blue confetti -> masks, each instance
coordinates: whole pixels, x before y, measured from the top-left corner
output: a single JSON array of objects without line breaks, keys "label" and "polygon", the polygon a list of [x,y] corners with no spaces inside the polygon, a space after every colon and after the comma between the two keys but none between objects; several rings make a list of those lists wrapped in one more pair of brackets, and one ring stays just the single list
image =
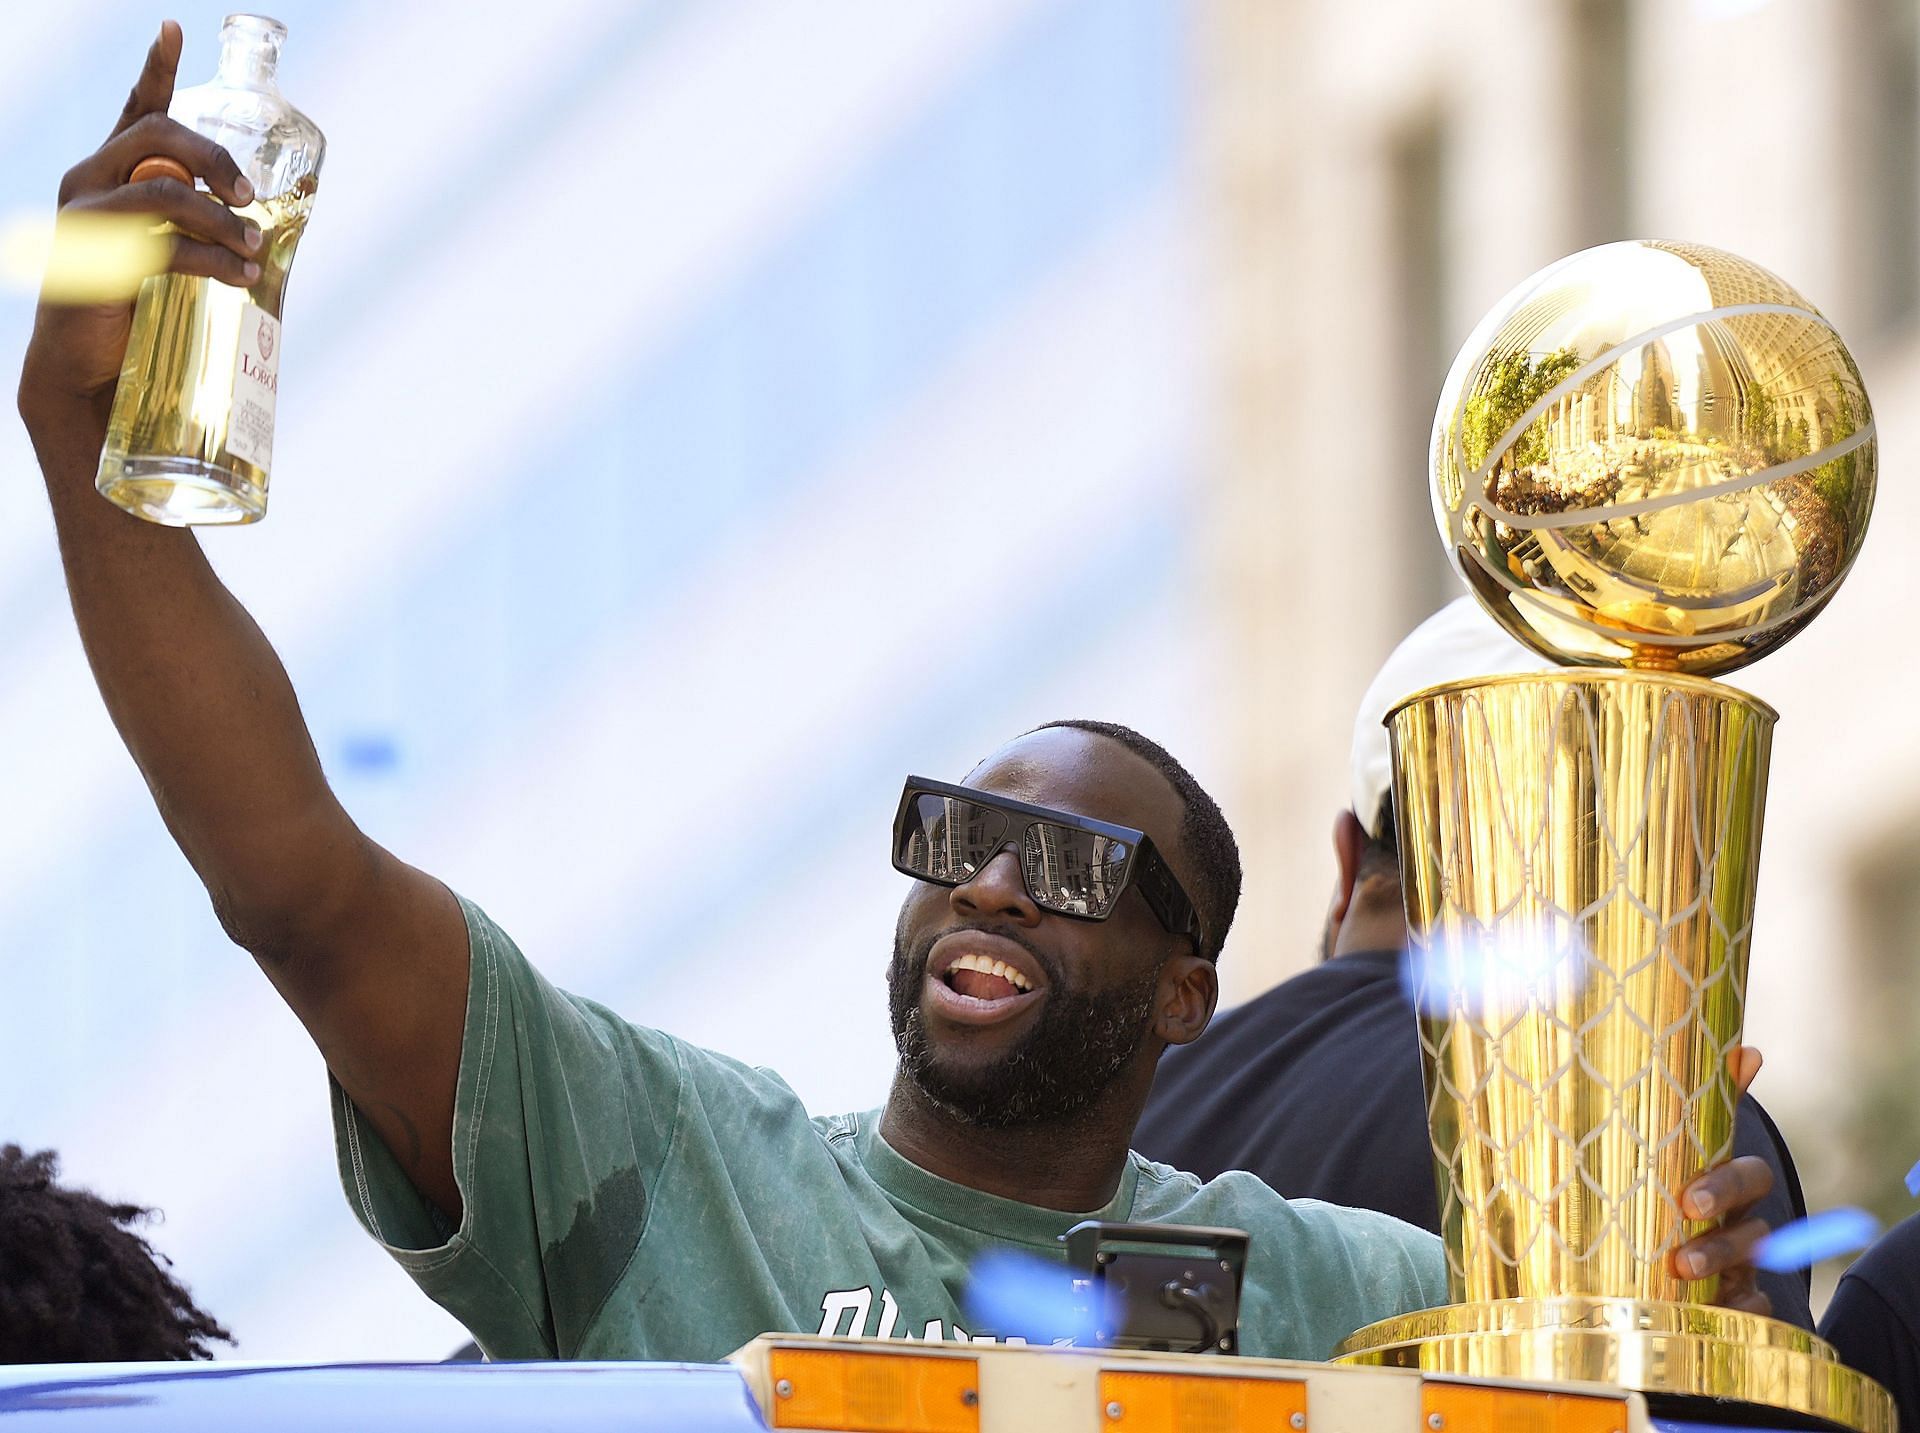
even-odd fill
[{"label": "blue confetti", "polygon": [[1911,1196],[1920,1198],[1920,1163],[1916,1163],[1908,1172],[1905,1179],[1905,1186]]},{"label": "blue confetti", "polygon": [[1867,1211],[1854,1207],[1841,1207],[1816,1213],[1778,1228],[1760,1242],[1752,1259],[1756,1267],[1773,1272],[1792,1272],[1808,1268],[1821,1261],[1860,1250],[1875,1239],[1882,1229],[1878,1220]]},{"label": "blue confetti", "polygon": [[385,772],[397,767],[399,756],[397,744],[390,737],[382,735],[361,735],[347,738],[342,744],[341,752],[344,763],[348,769],[360,772]]},{"label": "blue confetti", "polygon": [[1090,1295],[1084,1285],[1076,1290],[1074,1271],[1068,1266],[1005,1250],[989,1250],[974,1261],[965,1301],[968,1313],[978,1326],[1000,1336],[1024,1338],[1031,1343],[1071,1342],[1093,1346],[1097,1340],[1097,1325]]}]

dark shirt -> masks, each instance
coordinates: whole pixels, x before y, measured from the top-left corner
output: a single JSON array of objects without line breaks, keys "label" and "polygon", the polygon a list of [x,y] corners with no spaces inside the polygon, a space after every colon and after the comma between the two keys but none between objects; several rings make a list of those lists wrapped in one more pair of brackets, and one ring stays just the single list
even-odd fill
[{"label": "dark shirt", "polygon": [[[1439,1215],[1416,1018],[1399,980],[1399,952],[1352,952],[1320,964],[1218,1018],[1198,1042],[1166,1051],[1133,1142],[1139,1153],[1210,1180],[1228,1169],[1249,1170],[1284,1195],[1382,1211],[1438,1233]],[[1761,1155],[1774,1170],[1774,1189],[1755,1211],[1774,1228],[1806,1215],[1804,1197],[1786,1144],[1766,1113],[1749,1096],[1736,1114],[1735,1153]],[[1812,1328],[1808,1275],[1762,1273],[1758,1284],[1771,1297],[1773,1317]]]},{"label": "dark shirt", "polygon": [[1879,1381],[1893,1394],[1902,1429],[1920,1428],[1920,1216],[1911,1217],[1894,1227],[1852,1265],[1841,1280],[1820,1324],[1820,1334],[1833,1344],[1844,1362]]}]

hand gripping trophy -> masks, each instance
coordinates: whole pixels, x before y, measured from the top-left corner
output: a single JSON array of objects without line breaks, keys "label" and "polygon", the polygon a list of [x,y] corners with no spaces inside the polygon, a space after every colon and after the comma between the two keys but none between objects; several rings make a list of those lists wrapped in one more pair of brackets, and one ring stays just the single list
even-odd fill
[{"label": "hand gripping trophy", "polygon": [[1363,1328],[1343,1345],[1343,1360],[1481,1375],[1613,1383],[1680,1400],[1707,1399],[1789,1412],[1825,1426],[1881,1433],[1894,1427],[1890,1398],[1803,1329],[1709,1304],[1715,1288],[1673,1276],[1666,1256],[1693,1232],[1678,1203],[1687,1179],[1731,1154],[1736,1096],[1726,1058],[1740,1041],[1773,711],[1714,680],[1788,640],[1828,602],[1859,550],[1874,497],[1877,449],[1869,401],[1849,352],[1824,317],[1782,281],[1743,259],[1705,247],[1645,240],[1587,249],[1529,278],[1489,314],[1455,360],[1436,416],[1431,457],[1436,518],[1462,575],[1497,621],[1563,669],[1450,684],[1408,696],[1389,716],[1397,825],[1452,1304]]}]

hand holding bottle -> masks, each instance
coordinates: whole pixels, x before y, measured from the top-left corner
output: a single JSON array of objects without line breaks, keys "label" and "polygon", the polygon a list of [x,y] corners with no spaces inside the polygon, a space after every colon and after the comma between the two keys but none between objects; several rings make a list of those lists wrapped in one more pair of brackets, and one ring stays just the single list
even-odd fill
[{"label": "hand holding bottle", "polygon": [[[136,302],[42,307],[24,370],[19,401],[44,478],[75,622],[106,707],[180,848],[206,886],[225,931],[256,956],[388,1148],[407,1151],[408,1177],[456,1222],[462,1206],[452,1158],[452,1124],[468,985],[469,936],[459,902],[440,884],[369,841],[333,796],[287,675],[259,627],[219,578],[194,535],[161,521],[137,522],[93,491],[106,439],[123,462],[171,457],[164,449],[111,443],[129,394],[172,393],[157,362],[143,368],[139,355],[183,348],[213,401],[232,402],[236,349],[278,321],[288,261],[312,200],[325,141],[271,82],[283,28],[261,17],[231,15],[223,27],[222,64],[213,84],[174,92],[181,31],[164,26],[112,138],[65,179],[62,210],[157,216],[180,230]],[[174,178],[128,183],[136,164],[154,154],[180,161],[211,196]],[[219,291],[170,305],[145,299],[191,286]],[[218,427],[209,468],[233,453],[227,421]],[[265,240],[251,247],[244,219],[258,216]],[[143,341],[142,312],[161,315]]]},{"label": "hand holding bottle", "polygon": [[[174,229],[165,271],[213,278],[240,288],[259,279],[260,228],[227,206],[251,203],[254,189],[224,146],[166,117],[182,45],[181,29],[171,21],[164,23],[108,141],[64,175],[59,194],[60,214],[151,215]],[[42,421],[71,421],[77,408],[104,427],[128,341],[134,306],[131,294],[124,301],[84,305],[41,303],[23,368],[18,405],[30,428]],[[208,185],[208,194],[170,177],[127,182],[140,161],[155,154],[176,160]]]}]

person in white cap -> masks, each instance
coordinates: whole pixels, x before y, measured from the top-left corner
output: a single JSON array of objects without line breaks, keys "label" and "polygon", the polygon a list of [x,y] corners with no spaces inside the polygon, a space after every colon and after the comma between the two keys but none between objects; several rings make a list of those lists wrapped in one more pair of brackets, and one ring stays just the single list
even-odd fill
[{"label": "person in white cap", "polygon": [[[1215,1019],[1203,1038],[1163,1056],[1134,1144],[1148,1158],[1212,1179],[1233,1168],[1250,1171],[1286,1196],[1378,1210],[1439,1233],[1439,1214],[1414,1011],[1401,982],[1406,929],[1391,803],[1391,768],[1385,716],[1402,697],[1453,680],[1547,669],[1549,662],[1512,638],[1470,597],[1461,597],[1425,621],[1393,651],[1369,685],[1356,714],[1350,764],[1350,806],[1334,819],[1335,876],[1318,965]],[[1773,1189],[1752,1211],[1774,1228],[1806,1214],[1805,1202],[1791,1157],[1772,1120],[1749,1094],[1742,1102],[1736,1127],[1735,1153],[1762,1157],[1774,1171]],[[1759,1273],[1776,1317],[1812,1327],[1807,1275]]]}]

